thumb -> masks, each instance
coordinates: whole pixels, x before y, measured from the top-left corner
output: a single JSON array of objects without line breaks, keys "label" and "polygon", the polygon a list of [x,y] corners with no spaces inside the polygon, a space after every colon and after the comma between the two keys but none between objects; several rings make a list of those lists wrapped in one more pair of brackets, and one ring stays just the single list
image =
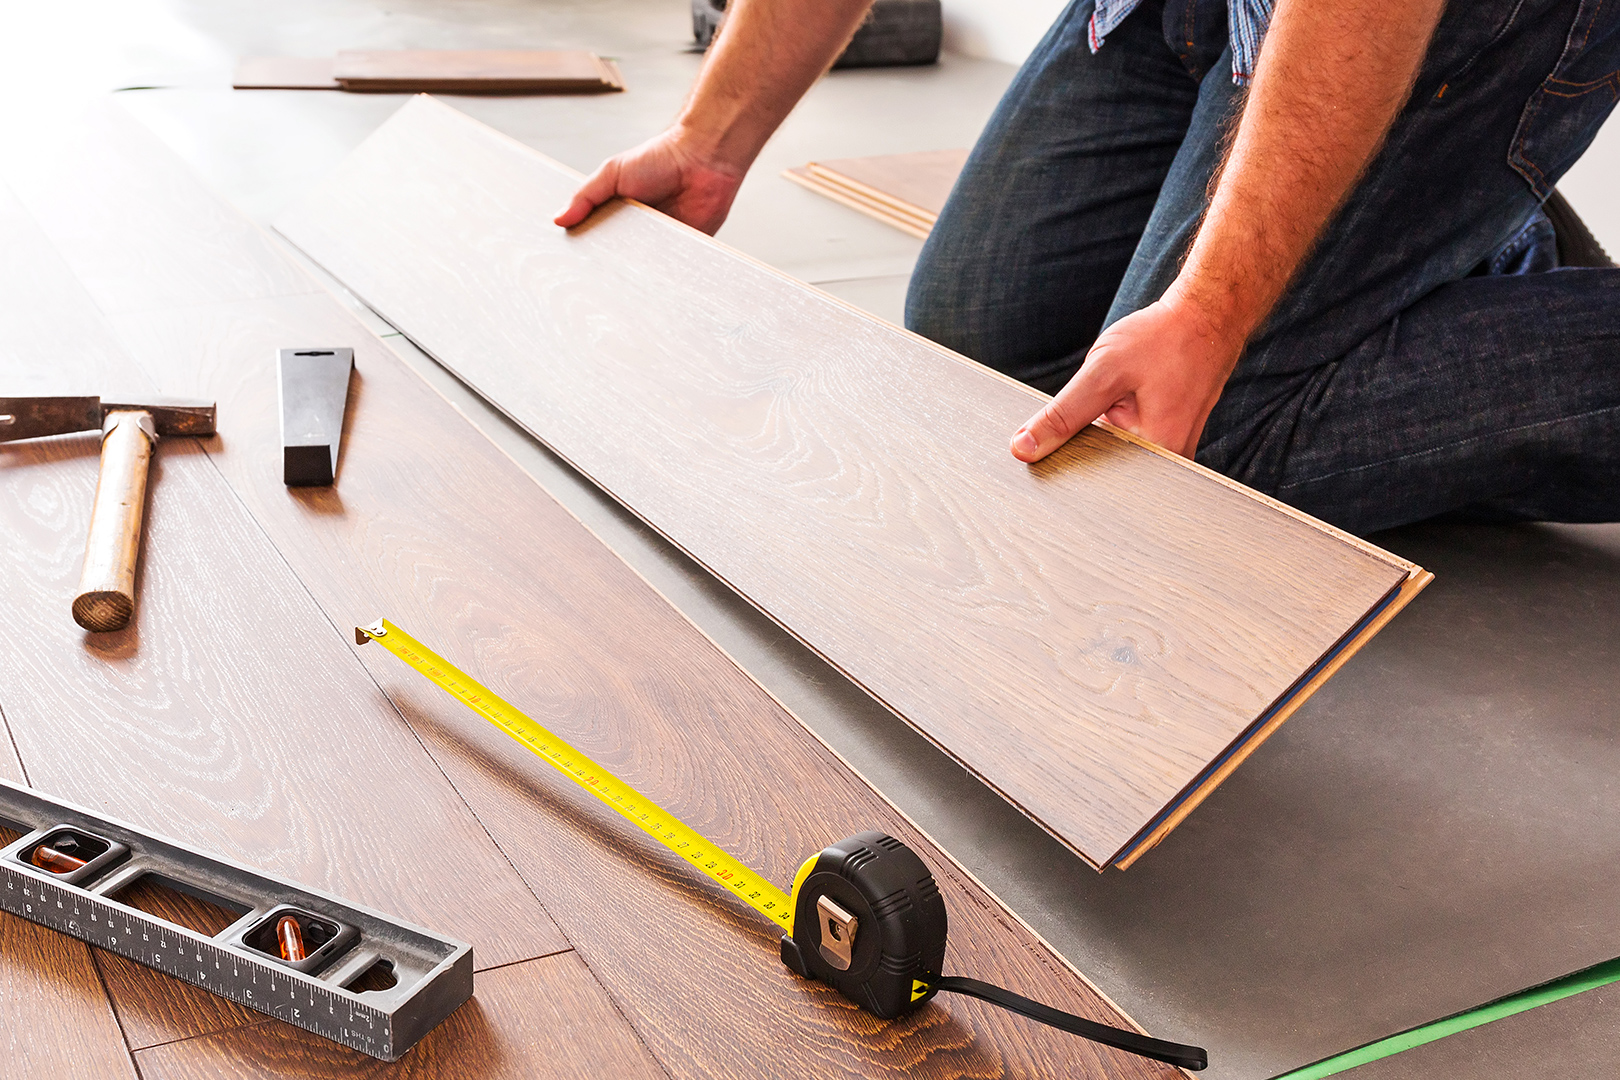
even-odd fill
[{"label": "thumb", "polygon": [[617,192],[619,173],[619,160],[615,157],[607,160],[585,182],[573,196],[569,204],[555,215],[553,223],[564,228],[569,228],[581,222],[598,206],[612,198]]},{"label": "thumb", "polygon": [[1114,380],[1101,373],[1098,364],[1085,364],[1056,396],[1022,426],[1012,437],[1010,447],[1013,456],[1027,463],[1039,461],[1053,452],[1115,404],[1122,395]]}]

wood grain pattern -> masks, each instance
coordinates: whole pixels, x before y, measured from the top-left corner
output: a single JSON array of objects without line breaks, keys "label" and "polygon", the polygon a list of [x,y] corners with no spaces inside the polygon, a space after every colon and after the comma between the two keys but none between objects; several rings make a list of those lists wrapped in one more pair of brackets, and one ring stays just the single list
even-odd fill
[{"label": "wood grain pattern", "polygon": [[[0,553],[10,607],[0,626],[0,675],[6,719],[33,785],[282,874],[475,943],[479,964],[491,966],[558,952],[568,944],[388,702],[243,509],[195,440],[169,439],[154,460],[138,613],[128,630],[85,636],[64,614],[80,562],[96,476],[98,437],[94,434],[7,444],[0,459]],[[0,290],[36,317],[9,321],[0,348],[0,379],[10,378],[16,360],[39,355],[45,333],[56,365],[69,356],[85,367],[75,376],[152,390],[136,368],[114,351],[104,320],[10,197],[0,200]],[[154,1011],[164,1023],[129,1028],[132,1045],[196,1035],[209,1018],[183,1008],[189,987],[140,968],[126,983],[163,1002]],[[457,851],[463,874],[442,874],[443,851]]]},{"label": "wood grain pattern", "polygon": [[[73,262],[75,276],[94,293],[96,305],[105,313],[156,306],[313,292],[318,288],[306,275],[279,259],[241,260],[232,254],[252,245],[272,253],[271,242],[249,223],[219,203],[192,177],[132,173],[119,176],[87,176],[87,172],[119,160],[118,152],[140,154],[150,136],[120,120],[123,112],[110,104],[91,112],[76,136],[63,142],[56,174],[61,180],[30,198],[29,209],[36,218],[53,220],[52,244]],[[172,212],[184,212],[186,204],[199,202],[211,217],[210,228],[183,255],[165,242],[161,231]],[[145,246],[147,256],[132,263],[98,261],[101,252],[100,231],[109,207],[117,205],[120,229]],[[114,202],[88,206],[82,201],[80,180],[118,191]],[[75,365],[63,365],[58,353],[55,376],[72,376]]]},{"label": "wood grain pattern", "polygon": [[[332,619],[387,614],[784,887],[804,854],[863,828],[886,828],[918,848],[939,872],[952,917],[952,970],[975,972],[1115,1023],[1114,1011],[881,799],[841,768],[797,723],[342,310],[334,300],[287,298],[116,318],[115,325],[141,362],[209,388],[236,419],[237,439],[210,454]],[[707,883],[381,650],[359,650],[364,660],[662,1062],[680,1076],[785,1075],[801,1065],[812,1075],[1044,1075],[1080,1059],[1099,1076],[1157,1075],[1155,1069],[965,1001],[945,1000],[927,1016],[885,1025],[781,967],[772,929]],[[276,343],[296,339],[355,342],[357,375],[339,483],[287,497],[274,458],[239,449],[275,444],[275,404],[255,390],[273,370]],[[691,1045],[697,1016],[725,1047]]]},{"label": "wood grain pattern", "polygon": [[1181,794],[1201,787],[1223,754],[1251,752],[1256,722],[1416,568],[1188,463],[1097,426],[1033,469],[1009,457],[1005,439],[1042,396],[756,264],[645,207],[616,202],[567,234],[531,211],[570,192],[572,173],[427,97],[404,108],[277,226],[430,353],[1096,866],[1118,860]]},{"label": "wood grain pattern", "polygon": [[19,1077],[136,1077],[135,1070],[85,943],[8,914],[0,913],[0,1052],[0,1074]]},{"label": "wood grain pattern", "polygon": [[397,1063],[384,1064],[277,1021],[142,1051],[135,1055],[144,1080],[245,1080],[295,1076],[315,1080],[328,1077],[452,1080],[528,1080],[573,1077],[592,1080],[652,1080],[666,1075],[632,1034],[582,962],[570,953],[479,973],[474,996]]},{"label": "wood grain pattern", "polygon": [[[135,1078],[135,1073],[109,1001],[98,979],[89,948],[82,943],[0,911],[0,1053],[0,1072],[6,1075],[56,1077],[86,1075]],[[26,781],[4,721],[4,691],[0,688],[0,777],[20,784]],[[0,848],[24,835],[0,824]],[[5,239],[6,217],[0,213],[0,239]]]},{"label": "wood grain pattern", "polygon": [[[847,768],[444,401],[329,298],[296,296],[117,315],[120,338],[164,386],[184,384],[217,397],[232,435],[209,445],[210,457],[334,622],[387,613],[784,886],[803,855],[861,828],[886,828],[913,845],[937,871],[952,914],[951,970],[976,973],[1110,1023],[1127,1022],[1094,989]],[[963,999],[945,1000],[895,1025],[877,1021],[821,987],[792,977],[777,959],[775,936],[759,919],[378,649],[357,651],[562,926],[570,940],[666,1069],[679,1076],[1024,1076],[1169,1077],[1176,1071],[1100,1048]],[[280,484],[273,386],[275,350],[290,340],[353,344],[357,366],[336,487],[289,491]],[[107,208],[98,263],[142,257],[118,229],[117,187],[85,202]],[[182,250],[211,218],[204,212],[170,219],[161,233]],[[148,147],[140,168],[177,170],[172,157]],[[137,164],[125,161],[96,173],[115,177]]]}]

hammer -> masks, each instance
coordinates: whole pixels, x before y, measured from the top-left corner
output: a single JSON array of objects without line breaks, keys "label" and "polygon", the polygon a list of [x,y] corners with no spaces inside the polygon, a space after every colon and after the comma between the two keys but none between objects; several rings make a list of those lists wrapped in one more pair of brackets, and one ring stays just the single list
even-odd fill
[{"label": "hammer", "polygon": [[71,609],[75,621],[86,630],[104,632],[125,628],[134,610],[134,574],[138,558],[150,455],[159,435],[204,436],[215,433],[215,404],[191,400],[156,398],[145,404],[107,403],[96,397],[0,397],[0,442],[100,429],[102,433],[100,469],[80,585]]}]

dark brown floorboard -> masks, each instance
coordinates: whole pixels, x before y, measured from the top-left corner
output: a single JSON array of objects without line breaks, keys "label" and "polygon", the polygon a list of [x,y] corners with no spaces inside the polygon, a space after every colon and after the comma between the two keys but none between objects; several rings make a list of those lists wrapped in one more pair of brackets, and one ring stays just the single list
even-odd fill
[{"label": "dark brown floorboard", "polygon": [[227,1032],[144,1050],[136,1055],[143,1080],[254,1080],[258,1078],[418,1078],[436,1080],[525,1080],[573,1077],[594,1080],[650,1080],[666,1076],[638,1041],[582,963],[574,954],[564,954],[479,973],[473,997],[397,1063],[382,1063],[275,1020]]},{"label": "dark brown floorboard", "polygon": [[[96,974],[89,948],[80,942],[10,914],[0,913],[0,1026],[5,1032],[0,1075],[55,1077],[84,1076],[134,1078],[135,1073],[109,1001]],[[0,721],[0,777],[18,784],[25,779],[4,726]],[[0,848],[23,835],[0,825]],[[5,228],[6,217],[0,213],[0,230]]]},{"label": "dark brown floorboard", "polygon": [[[96,481],[98,440],[94,433],[0,446],[0,565],[7,588],[7,617],[0,621],[0,680],[7,723],[34,786],[471,942],[483,967],[564,951],[568,943],[279,556],[194,440],[165,440],[152,469],[136,618],[124,632],[94,635],[79,630],[69,615]],[[151,393],[151,382],[123,357],[95,306],[10,196],[0,201],[0,288],[9,300],[0,327],[0,377],[9,385],[49,380],[106,394]],[[248,1015],[145,968],[109,961],[106,968],[126,1034],[133,1047],[190,1036]],[[141,264],[163,271],[162,254],[142,252]],[[458,873],[444,873],[444,851],[457,852]]]}]

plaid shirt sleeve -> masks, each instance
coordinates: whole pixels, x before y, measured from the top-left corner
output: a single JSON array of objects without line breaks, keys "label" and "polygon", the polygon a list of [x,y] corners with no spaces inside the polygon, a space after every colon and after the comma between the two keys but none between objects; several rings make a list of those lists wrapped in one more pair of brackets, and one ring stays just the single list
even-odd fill
[{"label": "plaid shirt sleeve", "polygon": [[[1228,0],[1230,42],[1233,58],[1233,81],[1238,85],[1248,85],[1252,78],[1258,56],[1273,10],[1272,0]],[[1139,4],[1141,0],[1097,0],[1088,27],[1088,44],[1094,54],[1103,44],[1105,39]]]}]

